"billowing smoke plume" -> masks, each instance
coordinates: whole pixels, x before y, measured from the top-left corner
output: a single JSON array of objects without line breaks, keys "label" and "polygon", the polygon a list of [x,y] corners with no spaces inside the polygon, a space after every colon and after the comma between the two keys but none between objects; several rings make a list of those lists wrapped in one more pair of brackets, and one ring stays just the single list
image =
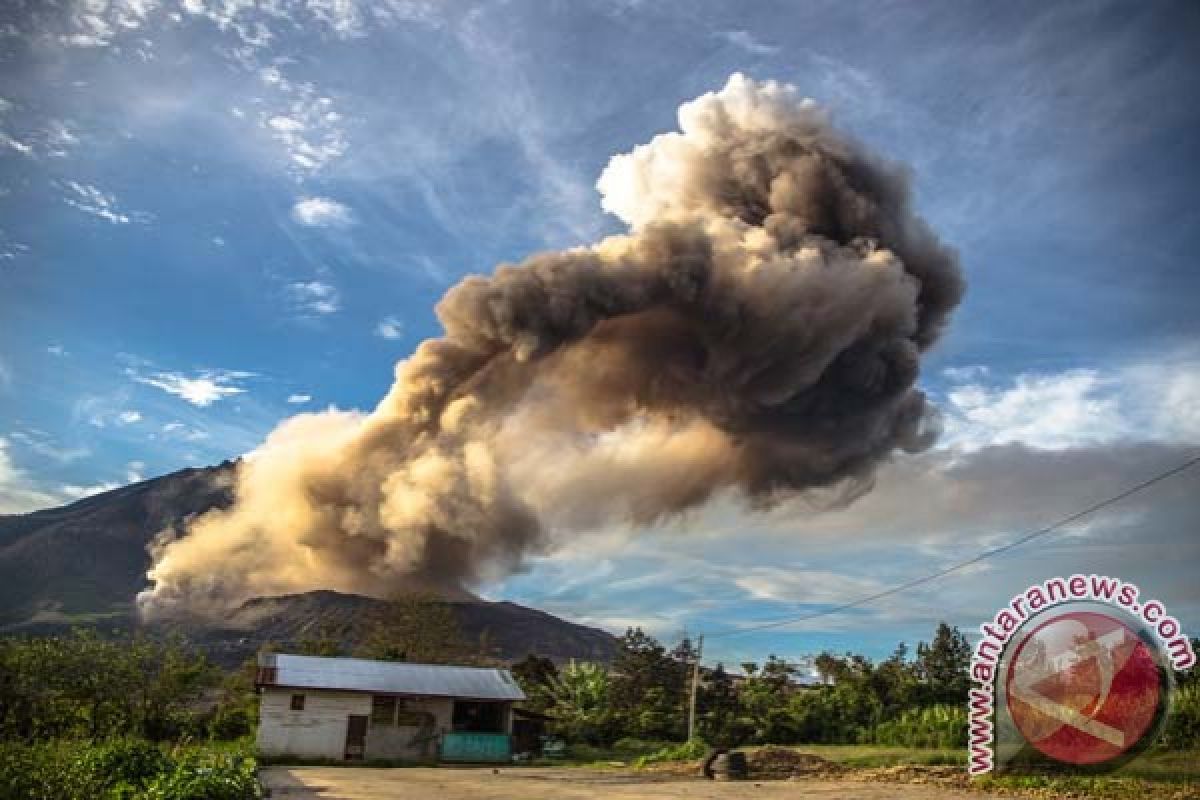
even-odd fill
[{"label": "billowing smoke plume", "polygon": [[161,545],[140,603],[149,614],[178,609],[212,614],[251,596],[325,587],[380,595],[407,586],[459,587],[518,567],[522,559],[569,534],[608,523],[645,524],[704,503],[717,493],[739,495],[754,508],[800,492],[826,488],[848,498],[869,487],[874,468],[896,450],[918,450],[930,443],[929,413],[916,384],[920,354],[937,339],[964,288],[954,256],[912,212],[906,175],[833,129],[821,111],[786,85],[733,76],[723,89],[682,105],[680,129],[613,159],[598,181],[604,208],[627,222],[631,231],[583,248],[534,255],[519,265],[503,265],[490,277],[469,277],[449,291],[436,308],[446,334],[424,342],[396,368],[394,385],[372,413],[309,413],[285,421],[239,469],[234,506],[196,518],[185,535]]}]

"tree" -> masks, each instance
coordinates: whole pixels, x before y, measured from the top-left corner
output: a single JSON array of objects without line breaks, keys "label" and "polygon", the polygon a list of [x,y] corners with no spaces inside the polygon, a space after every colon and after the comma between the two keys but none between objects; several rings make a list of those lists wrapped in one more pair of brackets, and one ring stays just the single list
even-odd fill
[{"label": "tree", "polygon": [[191,723],[190,710],[208,688],[217,686],[221,674],[203,657],[185,649],[181,640],[174,638],[161,645],[142,639],[136,640],[130,650],[134,671],[134,683],[140,706],[140,733],[147,738],[158,740],[176,738],[187,730]]},{"label": "tree", "polygon": [[791,679],[796,671],[795,666],[771,654],[763,665],[747,675],[739,694],[740,702],[747,718],[752,721],[754,738],[761,742],[775,742],[779,743],[793,741],[796,737],[795,727],[786,710],[791,692]]},{"label": "tree", "polygon": [[590,663],[578,663],[573,661],[560,671],[549,686],[548,695],[553,705],[556,730],[567,738],[592,744],[607,744],[612,740],[614,731],[612,710],[610,706],[611,690],[610,674],[603,666]]},{"label": "tree", "polygon": [[915,706],[920,702],[921,685],[916,665],[907,659],[908,650],[907,645],[901,641],[891,656],[876,667],[871,677],[871,682],[873,689],[880,699],[885,715]]},{"label": "tree", "polygon": [[178,638],[163,642],[143,637],[107,640],[93,632],[76,631],[67,636],[39,638],[0,638],[0,736],[36,740],[71,736],[97,739],[132,734],[158,739],[170,738],[197,731],[200,720],[192,708],[205,690],[216,683],[219,675],[203,656],[187,650]]},{"label": "tree", "polygon": [[350,637],[348,631],[337,625],[329,622],[325,622],[318,625],[297,642],[296,649],[297,654],[324,657],[339,657],[347,654],[346,640]]},{"label": "tree", "polygon": [[971,657],[971,648],[966,638],[958,628],[941,621],[936,631],[932,643],[928,645],[922,642],[918,647],[916,664],[917,672],[924,684],[927,703],[966,703],[970,682],[968,671]]},{"label": "tree", "polygon": [[840,660],[835,656],[828,652],[823,652],[814,658],[813,662],[819,677],[824,684],[831,684],[835,683],[840,665]]},{"label": "tree", "polygon": [[731,675],[727,673],[722,664],[718,664],[704,676],[698,695],[698,727],[701,739],[715,746],[736,747],[748,738],[752,731],[752,725],[740,717],[739,696]]},{"label": "tree", "polygon": [[[681,662],[672,657],[658,641],[638,628],[631,628],[619,641],[618,652],[613,665],[612,699],[614,710],[629,735],[645,738],[682,738],[686,726],[686,688],[690,662]],[[693,659],[690,643],[676,650]]]},{"label": "tree", "polygon": [[545,709],[553,703],[551,692],[558,674],[558,670],[554,662],[547,658],[530,653],[522,660],[512,665],[511,672],[527,696],[527,704],[534,709]]},{"label": "tree", "polygon": [[406,661],[436,664],[471,662],[472,655],[462,635],[457,616],[451,606],[432,592],[409,592],[394,596],[381,608],[356,654],[365,658],[389,661]]}]

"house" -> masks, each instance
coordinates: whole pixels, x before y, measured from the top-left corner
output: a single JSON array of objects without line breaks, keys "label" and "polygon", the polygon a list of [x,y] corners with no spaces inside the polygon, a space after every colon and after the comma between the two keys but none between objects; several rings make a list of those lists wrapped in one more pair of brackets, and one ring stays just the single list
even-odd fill
[{"label": "house", "polygon": [[508,670],[265,653],[259,657],[256,685],[261,698],[257,748],[262,756],[348,760],[391,759],[422,761],[508,761],[512,753],[512,705],[526,698]]}]

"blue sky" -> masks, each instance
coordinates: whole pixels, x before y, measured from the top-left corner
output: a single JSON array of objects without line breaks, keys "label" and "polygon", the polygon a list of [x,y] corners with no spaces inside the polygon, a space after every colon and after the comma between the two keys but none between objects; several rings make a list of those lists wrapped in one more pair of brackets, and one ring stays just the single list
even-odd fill
[{"label": "blue sky", "polygon": [[[1193,4],[1033,4],[524,2],[100,1],[5,3],[0,27],[0,513],[30,510],[189,465],[210,464],[250,451],[278,421],[300,410],[371,407],[391,383],[393,364],[438,330],[432,306],[461,276],[621,230],[620,221],[603,213],[593,184],[610,157],[675,127],[679,103],[722,85],[733,71],[793,83],[876,150],[911,165],[920,213],[960,252],[970,288],[947,336],[926,360],[921,383],[944,410],[947,434],[934,452],[890,464],[873,494],[841,513],[812,514],[799,501],[759,516],[720,504],[652,531],[602,530],[575,539],[483,592],[616,629],[637,622],[666,637],[820,609],[945,566],[1179,462],[1200,443],[1200,356],[1198,298],[1200,109],[1194,101],[1200,12]],[[928,634],[941,617],[971,628],[1013,593],[1057,570],[1117,573],[1166,600],[1194,634],[1200,615],[1197,479],[1190,475],[1049,541],[893,601],[802,626],[713,640],[713,655],[730,660],[851,647],[879,654]]]}]

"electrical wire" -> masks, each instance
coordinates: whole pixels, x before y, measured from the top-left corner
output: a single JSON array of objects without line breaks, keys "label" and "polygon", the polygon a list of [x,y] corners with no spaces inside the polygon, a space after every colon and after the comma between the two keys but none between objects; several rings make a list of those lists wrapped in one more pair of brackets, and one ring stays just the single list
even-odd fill
[{"label": "electrical wire", "polygon": [[737,635],[794,624],[840,613],[899,593],[932,581],[1018,547],[1126,499],[1154,485],[1186,471],[1200,464],[1200,454],[1181,464],[1157,474],[1116,494],[1043,527],[1029,532],[1008,543],[985,551],[969,559],[890,588],[843,604],[798,616],[762,622],[731,630],[703,633],[706,638],[713,639]]}]

